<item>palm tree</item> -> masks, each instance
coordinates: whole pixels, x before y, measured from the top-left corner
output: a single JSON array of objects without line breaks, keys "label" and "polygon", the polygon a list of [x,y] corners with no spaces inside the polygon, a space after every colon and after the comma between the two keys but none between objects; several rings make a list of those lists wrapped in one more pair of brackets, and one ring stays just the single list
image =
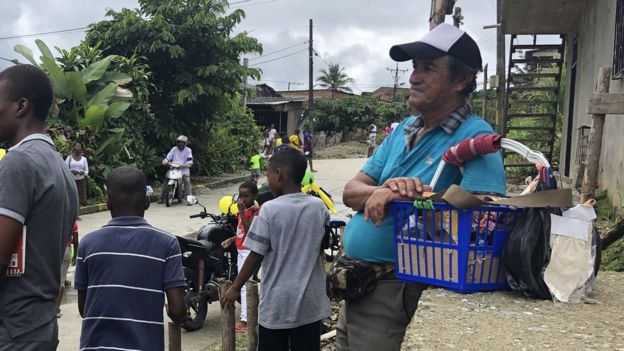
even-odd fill
[{"label": "palm tree", "polygon": [[321,69],[320,72],[322,74],[317,80],[320,86],[333,90],[333,91],[352,92],[352,89],[346,85],[355,81],[347,75],[344,71],[344,67],[340,67],[340,65],[336,64],[330,63],[327,69]]}]

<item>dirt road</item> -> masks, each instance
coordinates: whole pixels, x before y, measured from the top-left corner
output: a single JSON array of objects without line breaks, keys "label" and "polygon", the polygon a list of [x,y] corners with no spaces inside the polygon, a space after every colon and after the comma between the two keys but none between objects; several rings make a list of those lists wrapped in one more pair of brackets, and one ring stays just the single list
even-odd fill
[{"label": "dirt road", "polygon": [[600,272],[588,303],[578,304],[565,304],[548,301],[528,299],[511,292],[482,293],[467,295],[458,294],[440,289],[431,289],[424,292],[417,311],[408,330],[403,346],[403,350],[624,350],[624,317],[621,312],[624,301],[624,273],[608,272]]}]

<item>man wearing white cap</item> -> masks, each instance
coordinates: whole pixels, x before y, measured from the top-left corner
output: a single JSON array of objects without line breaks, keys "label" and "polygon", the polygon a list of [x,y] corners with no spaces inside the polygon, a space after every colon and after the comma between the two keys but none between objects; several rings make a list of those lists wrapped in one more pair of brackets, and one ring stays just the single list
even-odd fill
[{"label": "man wearing white cap", "polygon": [[[450,147],[465,139],[494,132],[489,124],[471,111],[466,99],[476,87],[476,75],[481,69],[482,61],[478,46],[468,34],[450,25],[443,23],[416,42],[392,46],[389,56],[396,61],[413,61],[413,71],[409,79],[411,87],[409,101],[412,110],[419,111],[419,115],[406,118],[383,142],[363,167],[345,187],[343,194],[344,203],[358,212],[347,225],[344,235],[344,251],[348,258],[376,266],[375,272],[388,272],[384,275],[376,274],[377,283],[371,291],[358,298],[344,302],[337,328],[337,350],[400,350],[406,328],[414,314],[424,285],[396,280],[394,272],[395,252],[392,221],[388,215],[388,205],[392,200],[417,198],[427,189],[443,153]],[[434,191],[441,191],[454,183],[471,192],[505,194],[505,177],[500,153],[476,157],[464,165],[463,174],[458,167],[446,167]],[[361,276],[352,281],[368,281]]]}]

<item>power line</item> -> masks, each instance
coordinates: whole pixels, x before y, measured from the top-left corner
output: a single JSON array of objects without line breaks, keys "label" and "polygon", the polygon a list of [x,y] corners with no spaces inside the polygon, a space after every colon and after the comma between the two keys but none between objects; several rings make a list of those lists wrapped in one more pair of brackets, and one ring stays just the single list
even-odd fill
[{"label": "power line", "polygon": [[329,67],[331,65],[325,61],[318,53],[315,49],[313,49],[315,56],[319,57],[321,60],[322,61]]},{"label": "power line", "polygon": [[300,50],[290,54],[278,57],[274,59],[264,61],[250,65],[250,67],[257,66],[266,63],[275,61],[288,57],[292,56],[297,54],[309,50],[306,48],[301,50]]},{"label": "power line", "polygon": [[37,36],[66,33],[70,32],[83,31],[89,27],[80,27],[78,28],[68,29],[36,33],[19,35],[4,37],[0,37],[0,40],[12,39],[28,37]]},{"label": "power line", "polygon": [[233,9],[236,9],[253,6],[263,4],[275,2],[280,0],[267,0],[269,1],[256,2],[258,3],[244,4],[239,6]]},{"label": "power line", "polygon": [[305,41],[305,42],[297,44],[281,49],[277,50],[264,54],[261,55],[257,57],[249,59],[249,61],[251,61],[266,57],[276,53],[282,52],[295,47],[303,45],[308,43],[308,41]]}]

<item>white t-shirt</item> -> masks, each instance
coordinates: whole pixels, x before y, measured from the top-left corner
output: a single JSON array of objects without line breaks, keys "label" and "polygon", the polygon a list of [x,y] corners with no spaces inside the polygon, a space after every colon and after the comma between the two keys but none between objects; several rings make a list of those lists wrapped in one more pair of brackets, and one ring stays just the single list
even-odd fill
[{"label": "white t-shirt", "polygon": [[268,139],[269,141],[273,141],[277,132],[275,128],[273,128],[269,131],[268,135]]},{"label": "white t-shirt", "polygon": [[71,155],[67,157],[65,161],[71,171],[82,171],[85,173],[81,175],[79,174],[72,174],[75,180],[80,180],[84,179],[87,174],[89,173],[88,168],[88,163],[86,157],[82,156],[80,158],[77,162]]},{"label": "white t-shirt", "polygon": [[399,122],[396,122],[392,123],[390,127],[391,129],[391,131],[395,129],[399,124]]},{"label": "white t-shirt", "polygon": [[377,132],[377,126],[375,124],[371,124],[370,127],[371,127],[369,136],[375,136]]}]

